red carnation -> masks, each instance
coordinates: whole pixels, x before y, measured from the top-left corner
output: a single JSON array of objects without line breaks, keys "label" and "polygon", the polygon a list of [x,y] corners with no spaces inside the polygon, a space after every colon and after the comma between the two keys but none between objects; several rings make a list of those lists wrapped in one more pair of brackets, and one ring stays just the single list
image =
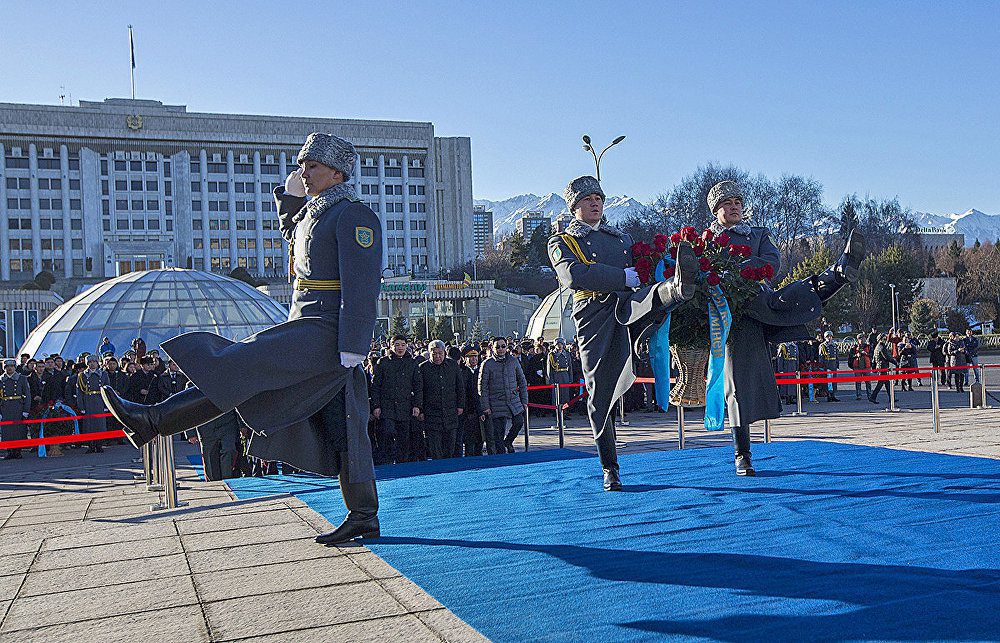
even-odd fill
[{"label": "red carnation", "polygon": [[670,236],[670,239],[671,243],[676,244],[680,242],[682,238],[680,233],[675,233]]},{"label": "red carnation", "polygon": [[636,242],[632,244],[630,249],[634,257],[642,256],[641,248],[642,250],[642,242]]},{"label": "red carnation", "polygon": [[724,247],[728,246],[730,242],[730,238],[727,233],[723,232],[717,237],[715,239],[716,244],[720,247]]},{"label": "red carnation", "polygon": [[635,268],[639,271],[644,271],[649,274],[653,268],[653,264],[651,260],[647,257],[642,257],[637,260],[635,264]]},{"label": "red carnation", "polygon": [[706,277],[706,281],[709,285],[714,286],[721,284],[721,278],[716,272],[712,271]]},{"label": "red carnation", "polygon": [[684,236],[685,236],[691,233],[696,233],[696,231],[694,227],[690,226],[684,226],[680,229],[680,233]]},{"label": "red carnation", "polygon": [[669,252],[671,258],[676,260],[677,254],[677,247],[671,247],[669,251]]},{"label": "red carnation", "polygon": [[700,237],[706,242],[711,241],[715,235],[711,229],[705,229]]},{"label": "red carnation", "polygon": [[699,260],[699,266],[702,271],[707,272],[711,270],[711,264],[710,260],[706,257],[701,257]]},{"label": "red carnation", "polygon": [[668,239],[664,236],[663,239],[656,239],[653,244],[655,252],[662,254],[665,251],[668,244]]},{"label": "red carnation", "polygon": [[698,235],[694,228],[688,228],[686,231],[682,232],[682,237],[687,241],[693,243],[697,238],[698,240]]},{"label": "red carnation", "polygon": [[693,247],[693,252],[695,256],[700,257],[704,252],[704,246],[699,245]]},{"label": "red carnation", "polygon": [[750,246],[746,245],[739,246],[742,257],[746,258],[752,256],[752,250]]},{"label": "red carnation", "polygon": [[748,280],[755,281],[757,280],[756,273],[756,269],[749,267],[741,269],[740,276]]},{"label": "red carnation", "polygon": [[661,233],[657,233],[653,238],[654,244],[666,244],[670,241],[667,235]]},{"label": "red carnation", "polygon": [[675,273],[675,268],[672,266],[665,266],[663,272],[665,280],[673,277]]},{"label": "red carnation", "polygon": [[772,265],[767,262],[761,269],[761,271],[763,278],[769,280],[774,277],[774,269]]}]

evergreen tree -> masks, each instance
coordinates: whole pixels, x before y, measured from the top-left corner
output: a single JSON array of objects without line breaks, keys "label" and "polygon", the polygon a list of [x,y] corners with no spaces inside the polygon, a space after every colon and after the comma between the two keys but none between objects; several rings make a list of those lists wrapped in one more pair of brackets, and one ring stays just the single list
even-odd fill
[{"label": "evergreen tree", "polygon": [[446,342],[451,342],[454,338],[454,333],[450,317],[442,316],[434,319],[431,325],[431,332],[430,337],[433,339],[439,339]]},{"label": "evergreen tree", "polygon": [[852,195],[843,199],[840,208],[840,236],[846,239],[850,232],[859,226],[860,221],[856,205],[857,201],[857,197]]},{"label": "evergreen tree", "polygon": [[950,309],[946,314],[946,325],[949,331],[963,334],[968,327],[968,321],[964,313],[958,309]]},{"label": "evergreen tree", "polygon": [[510,239],[510,248],[511,246],[510,261],[511,265],[516,268],[522,268],[528,263],[529,257],[528,245],[523,237],[519,232],[515,232]]},{"label": "evergreen tree", "polygon": [[400,335],[406,335],[406,321],[403,315],[401,308],[397,307],[390,319],[389,326],[389,333],[390,337]]},{"label": "evergreen tree", "polygon": [[425,324],[424,316],[420,316],[415,319],[411,320],[411,328],[414,339],[421,340],[427,339],[427,324]]},{"label": "evergreen tree", "polygon": [[915,336],[920,337],[928,335],[937,328],[937,322],[939,315],[939,310],[936,302],[927,298],[921,298],[914,301],[910,309],[910,318],[909,329]]},{"label": "evergreen tree", "polygon": [[472,325],[470,337],[470,342],[477,345],[485,338],[484,328],[482,323],[478,318]]}]

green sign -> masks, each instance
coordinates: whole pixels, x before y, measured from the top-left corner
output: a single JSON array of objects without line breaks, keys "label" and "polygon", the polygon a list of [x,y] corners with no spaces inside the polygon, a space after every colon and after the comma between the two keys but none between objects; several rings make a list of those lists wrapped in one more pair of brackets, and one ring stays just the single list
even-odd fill
[{"label": "green sign", "polygon": [[411,282],[405,282],[403,283],[385,283],[381,284],[381,292],[417,293],[423,293],[427,288],[427,283]]}]

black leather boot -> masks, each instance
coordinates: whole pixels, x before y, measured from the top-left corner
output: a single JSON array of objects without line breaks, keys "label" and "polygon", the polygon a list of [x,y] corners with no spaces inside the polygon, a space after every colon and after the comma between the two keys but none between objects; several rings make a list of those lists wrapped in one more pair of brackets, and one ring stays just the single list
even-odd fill
[{"label": "black leather boot", "polygon": [[692,247],[687,244],[681,244],[678,248],[674,276],[669,279],[657,283],[656,287],[657,295],[662,305],[669,308],[675,307],[691,299],[695,294],[697,287],[696,279],[700,273],[698,259],[695,255]]},{"label": "black leather boot", "polygon": [[598,449],[598,453],[603,472],[603,487],[605,491],[622,491],[622,485],[619,473],[619,467],[617,457],[616,438],[613,421],[609,419],[607,425],[601,435],[596,441]]},{"label": "black leather boot", "polygon": [[742,476],[755,476],[755,471],[752,465],[750,450],[750,425],[732,427],[732,432],[735,456],[735,466],[737,475]]},{"label": "black leather boot", "polygon": [[855,229],[849,235],[845,249],[840,257],[833,265],[821,274],[812,276],[814,288],[822,303],[824,303],[834,296],[844,285],[857,282],[860,275],[859,270],[861,264],[865,257],[865,241],[862,235]]},{"label": "black leather boot", "polygon": [[137,404],[123,399],[110,387],[104,386],[101,390],[102,397],[108,409],[121,424],[128,440],[137,448],[151,441],[159,435],[169,436],[199,426],[223,414],[197,387],[191,387],[183,390],[154,405]]},{"label": "black leather boot", "polygon": [[340,484],[345,504],[349,511],[348,516],[337,529],[320,535],[315,538],[315,542],[329,546],[345,543],[357,538],[378,538],[380,534],[380,528],[377,515],[378,509],[377,491],[375,481],[356,483],[345,482],[345,475],[340,475]]}]

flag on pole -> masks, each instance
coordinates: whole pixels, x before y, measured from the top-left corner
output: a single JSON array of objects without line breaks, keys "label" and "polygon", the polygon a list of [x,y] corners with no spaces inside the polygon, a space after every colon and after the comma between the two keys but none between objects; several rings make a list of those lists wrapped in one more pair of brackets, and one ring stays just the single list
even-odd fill
[{"label": "flag on pole", "polygon": [[472,285],[472,279],[468,273],[464,273],[463,277],[463,286],[468,287]]},{"label": "flag on pole", "polygon": [[134,45],[132,26],[130,25],[128,26],[129,32],[130,43],[131,63],[131,68],[134,69],[136,68]]}]

